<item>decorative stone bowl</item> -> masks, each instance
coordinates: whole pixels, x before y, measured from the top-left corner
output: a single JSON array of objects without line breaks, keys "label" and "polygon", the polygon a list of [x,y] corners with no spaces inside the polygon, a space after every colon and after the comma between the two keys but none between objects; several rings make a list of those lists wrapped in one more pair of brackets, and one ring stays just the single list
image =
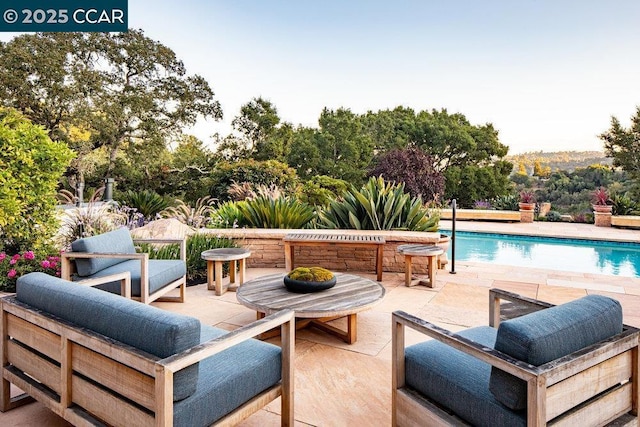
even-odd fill
[{"label": "decorative stone bowl", "polygon": [[[318,267],[298,267],[287,275],[285,275],[283,280],[285,285],[289,291],[299,293],[307,293],[316,292],[328,289],[336,285],[336,277],[328,270]],[[315,280],[320,277],[324,278],[331,277],[325,280]]]}]

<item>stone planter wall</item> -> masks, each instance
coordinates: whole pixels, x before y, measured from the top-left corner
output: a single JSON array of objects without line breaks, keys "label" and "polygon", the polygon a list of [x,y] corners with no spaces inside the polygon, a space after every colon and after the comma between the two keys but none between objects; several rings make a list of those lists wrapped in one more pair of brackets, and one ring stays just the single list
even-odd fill
[{"label": "stone planter wall", "polygon": [[[404,256],[397,253],[397,247],[402,244],[413,243],[435,244],[439,242],[448,242],[448,236],[441,237],[439,233],[395,231],[321,230],[287,230],[265,229],[204,229],[200,232],[208,232],[224,237],[232,238],[241,246],[251,250],[251,255],[246,261],[247,267],[262,268],[285,268],[283,236],[291,232],[311,232],[345,234],[370,234],[383,235],[386,240],[383,259],[383,272],[404,272]],[[375,249],[358,248],[345,246],[331,248],[295,247],[295,266],[305,266],[317,265],[335,271],[375,271]],[[421,274],[426,273],[426,258],[414,257],[412,264],[413,270]]]}]

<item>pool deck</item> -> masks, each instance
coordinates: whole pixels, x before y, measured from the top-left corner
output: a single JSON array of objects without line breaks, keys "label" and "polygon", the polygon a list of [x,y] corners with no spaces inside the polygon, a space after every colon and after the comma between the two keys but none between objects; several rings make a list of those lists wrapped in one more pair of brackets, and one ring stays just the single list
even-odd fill
[{"label": "pool deck", "polygon": [[[400,273],[384,273],[382,282],[387,292],[383,301],[372,309],[358,315],[358,341],[351,345],[314,329],[298,331],[296,339],[295,396],[295,417],[297,426],[342,426],[349,425],[390,426],[391,419],[391,312],[401,309],[453,331],[488,323],[488,293],[490,288],[497,287],[556,304],[563,303],[588,294],[602,294],[618,299],[623,306],[625,323],[640,327],[640,278],[631,278],[457,261],[455,274],[440,270],[434,289],[421,286],[404,287],[404,275]],[[184,304],[170,303],[152,303],[157,307],[194,316],[209,324],[231,330],[255,320],[255,313],[239,304],[231,291],[218,297],[203,284],[187,288],[187,300]],[[457,230],[640,242],[640,230],[625,230],[582,224],[552,223],[513,224],[461,221],[456,224]],[[0,415],[0,426],[68,426],[37,402]],[[241,426],[261,427],[279,425],[279,402],[275,402],[243,422]],[[284,271],[278,269],[247,269],[248,278]],[[423,340],[417,333],[409,331],[406,338],[408,345]],[[442,229],[450,229],[450,221],[442,221]],[[367,272],[362,275],[375,280],[375,275]],[[343,327],[345,321],[341,319],[335,323]]]}]

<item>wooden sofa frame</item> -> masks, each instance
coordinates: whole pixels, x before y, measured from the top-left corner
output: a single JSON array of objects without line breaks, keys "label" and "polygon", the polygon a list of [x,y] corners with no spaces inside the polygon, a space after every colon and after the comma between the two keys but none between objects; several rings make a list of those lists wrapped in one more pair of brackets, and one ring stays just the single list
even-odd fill
[{"label": "wooden sofa frame", "polygon": [[[281,381],[235,410],[215,424],[222,426],[235,425],[281,395],[281,426],[294,426],[293,395],[294,313],[290,310],[284,310],[167,358],[161,359],[30,307],[10,296],[1,299],[0,350],[2,357],[2,386],[0,390],[0,410],[3,412],[36,400],[74,425],[83,426],[108,424],[126,426],[171,426],[173,422],[173,377],[176,372],[235,345],[277,327],[281,328],[282,368]],[[10,383],[24,390],[25,394],[10,398]]]},{"label": "wooden sofa frame", "polygon": [[[128,294],[125,294],[126,285],[123,280],[121,295],[143,302],[142,303],[148,304],[156,300],[160,301],[177,302],[184,302],[186,291],[186,275],[168,284],[156,292],[151,294],[149,292],[149,283],[148,279],[149,265],[149,253],[143,253],[128,254],[118,253],[77,252],[71,251],[61,253],[61,278],[71,281],[71,277],[75,272],[75,266],[74,259],[83,258],[89,259],[94,258],[117,258],[125,260],[132,259],[138,259],[141,263],[141,297],[132,297],[130,293],[130,284]],[[133,239],[135,245],[144,243],[153,244],[173,244],[178,243],[180,248],[180,259],[186,262],[186,239]],[[94,286],[122,279],[116,275],[110,275],[101,277],[84,279],[75,282],[78,283]],[[179,286],[179,296],[166,296],[165,294],[172,291]]]},{"label": "wooden sofa frame", "polygon": [[[527,382],[527,426],[543,426],[547,425],[576,426],[604,425],[614,420],[630,418],[637,422],[629,413],[637,416],[640,393],[638,385],[639,361],[638,353],[639,330],[624,324],[622,333],[611,338],[540,366],[534,366],[517,360],[503,353],[480,345],[428,322],[401,311],[395,311],[392,317],[392,426],[469,426],[465,422],[416,391],[405,386],[405,326],[413,329],[494,366]],[[490,289],[489,325],[498,328],[501,318],[506,319],[547,308],[553,305],[498,289]],[[501,299],[511,303],[501,317]],[[628,378],[632,380],[621,384]]]}]

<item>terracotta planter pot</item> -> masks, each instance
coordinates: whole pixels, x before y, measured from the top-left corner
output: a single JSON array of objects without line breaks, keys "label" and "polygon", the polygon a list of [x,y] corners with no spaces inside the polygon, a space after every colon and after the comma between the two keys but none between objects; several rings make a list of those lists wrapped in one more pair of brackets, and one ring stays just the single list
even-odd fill
[{"label": "terracotta planter pot", "polygon": [[592,205],[594,211],[600,213],[611,213],[612,211],[612,206],[610,205]]},{"label": "terracotta planter pot", "polygon": [[535,203],[528,203],[520,202],[519,205],[519,209],[522,210],[533,211],[535,208]]}]

